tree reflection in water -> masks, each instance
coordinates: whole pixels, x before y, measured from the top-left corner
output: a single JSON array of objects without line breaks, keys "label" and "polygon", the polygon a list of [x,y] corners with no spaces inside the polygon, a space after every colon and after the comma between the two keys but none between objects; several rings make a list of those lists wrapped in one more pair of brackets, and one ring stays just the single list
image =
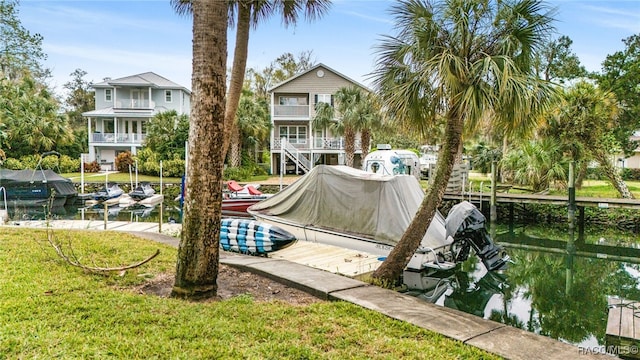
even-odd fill
[{"label": "tree reflection in water", "polygon": [[[436,297],[429,298],[429,289],[408,292],[431,302],[442,305],[577,345],[604,345],[608,312],[607,296],[617,296],[632,300],[640,300],[640,265],[604,259],[588,258],[526,250],[509,249],[509,253],[514,262],[509,268],[501,273],[488,273],[476,257],[472,257],[455,271],[445,276],[448,289]],[[570,264],[571,285],[567,287],[567,269]]]}]

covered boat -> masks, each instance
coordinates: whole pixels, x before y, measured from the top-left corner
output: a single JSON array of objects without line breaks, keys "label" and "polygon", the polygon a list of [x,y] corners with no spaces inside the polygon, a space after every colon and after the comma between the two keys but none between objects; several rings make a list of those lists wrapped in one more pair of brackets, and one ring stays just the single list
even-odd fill
[{"label": "covered boat", "polygon": [[[250,207],[247,212],[260,221],[276,225],[290,232],[298,239],[347,248],[383,257],[387,255],[400,239],[413,219],[424,197],[424,193],[416,177],[408,175],[393,176],[376,174],[344,166],[319,165],[282,191]],[[464,216],[469,214],[465,206],[452,209],[448,217],[452,222],[449,228],[464,232],[447,233],[447,221],[440,213],[436,213],[418,249],[408,265],[409,269],[419,271],[427,268],[438,269],[451,269],[469,253],[469,248],[481,250],[475,252],[486,256],[482,262],[491,270],[502,268],[508,260],[508,256],[486,236],[471,236],[467,225],[474,222],[464,222]],[[476,239],[483,243],[474,244]],[[489,245],[480,249],[488,241]],[[477,225],[474,230],[481,231]]]},{"label": "covered boat", "polygon": [[[51,206],[56,207],[60,207],[72,204],[77,196],[77,191],[72,181],[59,175],[52,170],[44,169],[31,170],[33,169],[19,170],[0,169],[0,187],[5,189],[7,205],[17,207],[30,207],[46,205],[52,200]],[[0,194],[0,203],[4,203],[5,198],[3,194]]]},{"label": "covered boat", "polygon": [[154,195],[156,191],[150,186],[152,185],[148,182],[144,182],[139,184],[135,188],[135,189],[130,192],[129,191],[129,195],[132,199],[137,201],[145,199],[150,197]]},{"label": "covered boat", "polygon": [[110,183],[98,191],[93,194],[93,199],[99,201],[103,201],[116,198],[122,195],[124,192],[117,183]]}]

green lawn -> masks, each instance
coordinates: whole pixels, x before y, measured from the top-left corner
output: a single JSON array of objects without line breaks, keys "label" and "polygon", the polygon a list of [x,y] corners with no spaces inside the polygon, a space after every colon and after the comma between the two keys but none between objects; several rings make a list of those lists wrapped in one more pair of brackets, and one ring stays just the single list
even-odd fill
[{"label": "green lawn", "polygon": [[145,265],[122,274],[99,275],[86,273],[63,262],[46,243],[46,233],[42,230],[3,228],[0,234],[0,358],[40,359],[84,359],[88,358],[141,359],[396,359],[404,358],[443,359],[490,359],[498,357],[428,331],[345,302],[321,302],[305,306],[295,306],[280,302],[256,302],[246,295],[219,302],[191,302],[136,293],[131,288],[161,273],[175,271],[176,249],[119,232],[80,232],[57,230],[54,235],[63,243],[71,243],[76,257],[83,263],[94,266],[117,266],[137,262],[161,248],[161,254]]},{"label": "green lawn", "polygon": [[[127,173],[84,173],[84,180],[86,183],[93,182],[105,182],[106,179],[110,182],[125,183],[135,182],[135,173],[131,176]],[[154,176],[144,175],[138,174],[138,182],[143,182],[160,183],[160,176]],[[81,173],[66,173],[60,175],[70,179],[74,182],[79,183],[81,182]],[[162,179],[163,183],[181,183],[181,178],[177,177],[163,177]]]}]

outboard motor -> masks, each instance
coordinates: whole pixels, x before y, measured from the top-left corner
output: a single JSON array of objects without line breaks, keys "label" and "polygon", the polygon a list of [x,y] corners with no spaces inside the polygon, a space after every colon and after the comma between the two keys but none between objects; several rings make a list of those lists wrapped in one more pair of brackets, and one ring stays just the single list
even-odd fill
[{"label": "outboard motor", "polygon": [[473,205],[466,200],[452,207],[446,219],[445,224],[447,237],[451,236],[454,240],[452,247],[457,247],[456,261],[461,261],[465,260],[469,253],[469,246],[473,248],[484,264],[488,271],[505,269],[510,259],[501,246],[495,244],[487,232],[485,226],[486,219],[482,213]]}]

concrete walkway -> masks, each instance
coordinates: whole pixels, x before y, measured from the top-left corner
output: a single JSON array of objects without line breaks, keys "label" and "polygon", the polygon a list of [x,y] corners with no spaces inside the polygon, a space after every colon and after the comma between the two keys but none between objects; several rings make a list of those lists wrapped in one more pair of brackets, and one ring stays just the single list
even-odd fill
[{"label": "concrete walkway", "polygon": [[[593,350],[583,349],[542,336],[456,310],[428,303],[415,297],[378,287],[347,277],[280,259],[249,256],[221,251],[220,258],[221,263],[265,276],[287,285],[307,292],[321,299],[347,301],[365,308],[379,312],[397,320],[404,321],[509,359],[606,359],[612,359],[611,355],[593,354]],[[114,226],[112,230],[126,231],[137,236],[172,246],[178,247],[179,239],[158,232],[158,226],[145,226],[140,223],[134,224]],[[76,225],[54,221],[56,228],[97,229],[85,223]],[[29,227],[43,227],[36,222],[20,222],[12,226]],[[174,224],[165,224],[162,228],[170,228]]]}]

